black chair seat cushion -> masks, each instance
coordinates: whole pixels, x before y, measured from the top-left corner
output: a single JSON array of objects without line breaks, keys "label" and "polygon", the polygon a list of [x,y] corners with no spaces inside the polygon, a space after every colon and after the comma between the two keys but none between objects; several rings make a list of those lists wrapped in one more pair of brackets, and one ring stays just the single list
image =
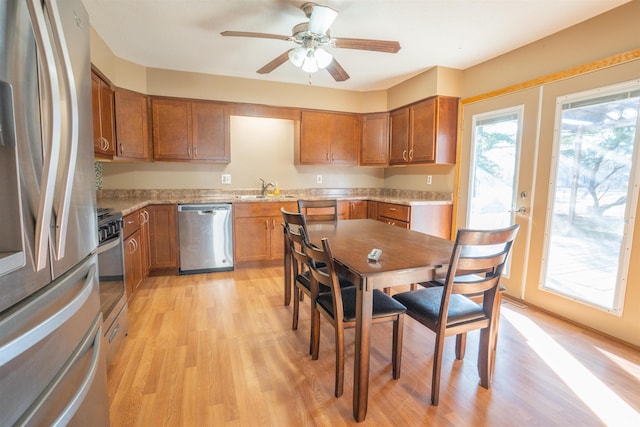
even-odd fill
[{"label": "black chair seat cushion", "polygon": [[[384,317],[399,314],[406,312],[406,307],[397,301],[387,295],[378,289],[373,289],[373,307],[372,318]],[[355,321],[356,317],[356,290],[355,286],[341,288],[342,293],[344,321],[349,322]],[[319,295],[318,300],[318,304],[323,308],[335,318],[331,293],[327,293]]]},{"label": "black chair seat cushion", "polygon": [[[437,325],[442,297],[443,287],[437,286],[396,294],[392,297],[407,307],[408,313],[417,320],[426,325]],[[448,317],[447,323],[450,325],[480,319],[486,317],[481,306],[464,296],[459,294],[452,294],[450,298]]]},{"label": "black chair seat cushion", "polygon": [[[298,282],[310,292],[311,286],[310,272],[308,270],[303,273],[296,276],[296,281]],[[339,275],[338,277],[341,288],[348,287],[352,287],[355,285],[346,279],[342,278]],[[330,293],[330,288],[322,284],[319,284],[319,291],[318,289],[319,294],[326,293]],[[326,271],[326,266],[319,269],[325,271]]]}]

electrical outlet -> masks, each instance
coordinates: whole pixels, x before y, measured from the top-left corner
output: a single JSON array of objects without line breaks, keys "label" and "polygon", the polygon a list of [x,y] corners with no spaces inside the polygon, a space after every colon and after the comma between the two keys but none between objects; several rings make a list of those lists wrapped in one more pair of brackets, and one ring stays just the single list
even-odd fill
[{"label": "electrical outlet", "polygon": [[432,183],[432,175],[427,175],[426,178],[426,183],[429,185],[433,184]]},{"label": "electrical outlet", "polygon": [[221,183],[224,184],[231,184],[231,175],[229,174],[221,174]]},{"label": "electrical outlet", "polygon": [[322,175],[317,175],[316,179],[316,183],[318,184],[322,184],[323,183],[323,179]]}]

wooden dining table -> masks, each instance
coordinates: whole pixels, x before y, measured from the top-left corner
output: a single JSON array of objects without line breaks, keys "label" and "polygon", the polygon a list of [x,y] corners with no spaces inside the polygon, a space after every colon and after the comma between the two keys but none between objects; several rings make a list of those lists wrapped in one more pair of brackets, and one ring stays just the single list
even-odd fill
[{"label": "wooden dining table", "polygon": [[[337,271],[355,284],[357,289],[356,310],[356,327],[353,396],[353,415],[356,421],[364,421],[367,412],[370,352],[370,333],[372,322],[372,309],[373,289],[382,289],[395,286],[412,284],[431,280],[437,270],[448,264],[453,246],[452,241],[369,219],[343,220],[307,224],[307,230],[311,241],[318,245],[323,238],[328,238],[334,258]],[[366,257],[374,247],[383,251],[378,262],[369,262]]]}]

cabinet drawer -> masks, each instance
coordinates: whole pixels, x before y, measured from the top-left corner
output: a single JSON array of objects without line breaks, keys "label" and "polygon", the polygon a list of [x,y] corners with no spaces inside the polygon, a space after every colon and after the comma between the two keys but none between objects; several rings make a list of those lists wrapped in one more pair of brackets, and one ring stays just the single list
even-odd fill
[{"label": "cabinet drawer", "polygon": [[124,226],[123,231],[124,235],[124,239],[128,238],[132,234],[140,228],[140,216],[137,211],[123,217]]},{"label": "cabinet drawer", "polygon": [[268,202],[246,203],[234,203],[233,208],[235,218],[252,217],[275,216],[281,216],[281,212],[280,209],[283,208],[290,212],[298,212],[297,202],[293,201],[291,202]]},{"label": "cabinet drawer", "polygon": [[392,204],[388,203],[380,202],[378,204],[378,216],[381,216],[406,222],[410,222],[410,207],[405,205]]}]

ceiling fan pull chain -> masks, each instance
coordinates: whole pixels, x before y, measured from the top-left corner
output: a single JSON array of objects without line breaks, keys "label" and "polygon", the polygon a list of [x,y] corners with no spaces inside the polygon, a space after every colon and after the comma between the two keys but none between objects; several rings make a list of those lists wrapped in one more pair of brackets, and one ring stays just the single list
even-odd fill
[{"label": "ceiling fan pull chain", "polygon": [[312,85],[312,76],[311,72],[308,76],[308,84],[311,85]]}]

